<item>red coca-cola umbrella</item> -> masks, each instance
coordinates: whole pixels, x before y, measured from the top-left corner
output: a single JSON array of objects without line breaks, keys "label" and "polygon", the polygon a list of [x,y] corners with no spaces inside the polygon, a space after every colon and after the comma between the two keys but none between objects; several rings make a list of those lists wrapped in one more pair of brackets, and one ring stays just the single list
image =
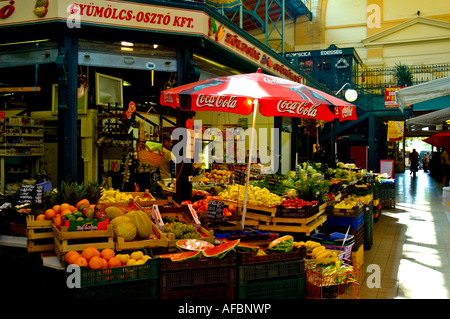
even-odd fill
[{"label": "red coca-cola umbrella", "polygon": [[441,132],[443,133],[438,133],[431,136],[423,140],[425,142],[439,148],[450,148],[450,132]]},{"label": "red coca-cola umbrella", "polygon": [[265,74],[259,69],[255,73],[227,76],[209,79],[181,86],[161,92],[160,101],[161,105],[165,105],[189,111],[210,111],[227,112],[248,115],[257,110],[264,116],[280,116],[301,117],[332,122],[337,117],[341,120],[356,120],[356,107],[352,104],[318,90],[296,82]]},{"label": "red coca-cola umbrella", "polygon": [[[249,154],[253,154],[254,131],[256,119],[256,115],[258,111],[265,116],[281,116],[300,117],[326,121],[332,121],[337,118],[341,120],[356,120],[356,109],[354,105],[318,90],[296,82],[265,74],[259,69],[255,73],[218,77],[188,84],[167,90],[162,91],[160,97],[160,104],[188,111],[208,111],[227,112],[245,115],[253,113],[252,132],[250,143]],[[246,186],[243,208],[242,227],[244,225],[247,204],[248,182]],[[247,181],[250,175],[251,160],[247,166]]]}]

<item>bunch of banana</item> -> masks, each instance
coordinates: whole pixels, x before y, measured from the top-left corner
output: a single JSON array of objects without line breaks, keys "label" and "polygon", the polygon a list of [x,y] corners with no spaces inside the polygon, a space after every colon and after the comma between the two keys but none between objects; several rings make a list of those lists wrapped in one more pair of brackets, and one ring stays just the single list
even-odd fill
[{"label": "bunch of banana", "polygon": [[305,245],[307,250],[307,254],[309,252],[312,252],[313,249],[319,246],[320,246],[322,245],[318,242],[309,240],[307,241],[306,241]]},{"label": "bunch of banana", "polygon": [[304,241],[300,241],[298,242],[294,241],[293,243],[293,247],[296,248],[300,248],[307,245],[306,244]]},{"label": "bunch of banana", "polygon": [[318,252],[317,252],[314,258],[314,262],[317,264],[320,264],[325,265],[335,263],[339,261],[338,254],[338,252],[337,251],[329,250],[322,250]]},{"label": "bunch of banana", "polygon": [[115,190],[112,188],[108,189],[108,190],[101,188],[101,196],[99,200],[99,202],[126,202],[133,198],[133,195],[124,193],[125,192],[120,192],[120,190]]}]

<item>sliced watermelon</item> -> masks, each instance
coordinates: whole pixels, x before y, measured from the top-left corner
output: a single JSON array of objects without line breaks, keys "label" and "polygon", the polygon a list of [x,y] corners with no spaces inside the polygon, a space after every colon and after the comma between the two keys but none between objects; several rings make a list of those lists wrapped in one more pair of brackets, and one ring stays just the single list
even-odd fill
[{"label": "sliced watermelon", "polygon": [[222,258],[227,255],[226,254],[232,250],[234,250],[237,245],[240,241],[240,239],[235,239],[237,240],[229,241],[214,247],[208,248],[202,251],[203,255],[208,258],[214,258],[218,259]]},{"label": "sliced watermelon", "polygon": [[272,253],[290,252],[293,248],[293,236],[289,235],[285,235],[274,240],[270,243],[267,249],[267,252]]},{"label": "sliced watermelon", "polygon": [[244,252],[256,252],[258,251],[260,247],[259,246],[248,243],[243,242],[239,242],[237,246],[236,247],[237,251]]},{"label": "sliced watermelon", "polygon": [[182,261],[195,260],[200,258],[201,256],[201,251],[190,251],[188,252],[173,253],[167,254],[158,255],[155,257],[164,258],[170,258],[173,262]]},{"label": "sliced watermelon", "polygon": [[214,247],[214,245],[206,241],[195,239],[181,239],[176,242],[176,246],[179,250],[184,251],[199,251],[203,250],[207,248]]}]

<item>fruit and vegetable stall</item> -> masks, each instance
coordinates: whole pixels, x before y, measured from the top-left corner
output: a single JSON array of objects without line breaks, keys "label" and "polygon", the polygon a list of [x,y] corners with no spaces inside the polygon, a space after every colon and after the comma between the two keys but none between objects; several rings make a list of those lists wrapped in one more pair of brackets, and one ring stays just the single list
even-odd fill
[{"label": "fruit and vegetable stall", "polygon": [[65,287],[64,293],[77,298],[139,297],[148,299],[207,298],[234,299],[271,299],[328,298],[351,299],[359,298],[360,270],[364,260],[364,250],[371,249],[374,217],[381,210],[379,196],[382,177],[341,166],[335,169],[322,169],[319,163],[302,163],[295,171],[273,176],[253,174],[248,186],[247,211],[243,222],[244,183],[233,183],[233,173],[214,170],[194,181],[193,199],[178,203],[171,198],[157,198],[147,190],[143,192],[126,192],[116,189],[105,189],[94,183],[62,182],[61,187],[42,192],[38,201],[7,203],[2,204],[2,215],[14,216],[15,226],[22,224],[27,241],[27,249],[30,254],[42,254],[43,264],[65,274],[74,269],[80,269],[81,280],[77,281],[77,287]]}]

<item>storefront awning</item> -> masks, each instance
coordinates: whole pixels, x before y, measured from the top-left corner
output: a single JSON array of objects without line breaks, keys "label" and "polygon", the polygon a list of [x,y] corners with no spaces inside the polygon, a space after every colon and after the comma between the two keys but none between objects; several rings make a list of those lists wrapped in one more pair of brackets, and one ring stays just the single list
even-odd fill
[{"label": "storefront awning", "polygon": [[[433,101],[433,103],[438,103],[442,106],[442,103],[449,103],[449,104],[444,106],[450,106],[450,99],[447,99],[447,96],[450,96],[450,76],[441,78],[416,85],[400,89],[396,91],[397,100],[401,110],[408,105],[414,105],[414,110],[420,110],[415,106],[419,103],[427,101]],[[442,109],[442,107],[437,107],[437,106],[433,109]],[[446,97],[445,100],[441,99],[442,97]]]},{"label": "storefront awning", "polygon": [[425,127],[436,125],[440,125],[447,120],[450,119],[450,107],[439,110],[422,115],[406,120],[406,125],[409,130],[419,129]]}]

